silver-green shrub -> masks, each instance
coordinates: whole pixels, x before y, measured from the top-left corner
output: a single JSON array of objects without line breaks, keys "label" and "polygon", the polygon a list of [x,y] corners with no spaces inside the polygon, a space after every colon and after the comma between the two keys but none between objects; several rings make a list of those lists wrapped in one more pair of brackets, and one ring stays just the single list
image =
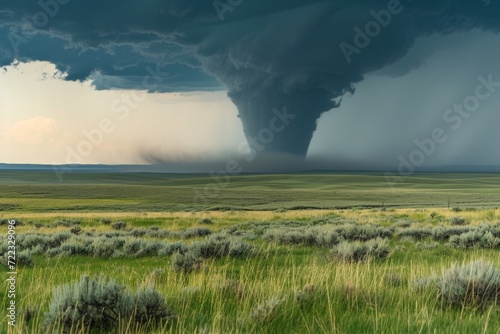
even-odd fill
[{"label": "silver-green shrub", "polygon": [[316,245],[316,232],[310,229],[300,228],[291,229],[283,228],[277,228],[266,231],[263,236],[263,240],[274,241],[279,244],[293,244]]},{"label": "silver-green shrub", "polygon": [[126,223],[121,221],[118,221],[116,222],[111,225],[113,229],[118,230],[122,230],[126,229],[127,225]]},{"label": "silver-green shrub", "polygon": [[180,237],[186,239],[190,238],[207,236],[213,233],[212,232],[211,230],[207,228],[191,228],[185,230],[178,233]]},{"label": "silver-green shrub", "polygon": [[71,284],[59,286],[54,289],[52,299],[44,319],[44,324],[49,332],[70,332],[82,326],[89,330],[110,332],[120,326],[121,322],[128,323],[131,319],[135,321],[135,325],[155,325],[174,316],[172,309],[165,302],[161,295],[151,288],[142,289],[136,294],[129,294],[123,286],[118,285],[114,280],[108,280],[104,278],[92,279],[87,276],[82,276],[80,280]]},{"label": "silver-green shrub", "polygon": [[365,261],[371,258],[379,259],[384,258],[388,256],[390,252],[389,247],[388,240],[386,239],[377,238],[363,242],[358,241],[350,242],[346,241],[342,242],[333,249],[334,256],[338,259],[343,261],[352,262],[361,261]]},{"label": "silver-green shrub", "polygon": [[67,241],[61,244],[60,248],[60,254],[64,256],[85,255],[92,255],[92,244],[93,240],[90,238],[83,237],[79,238],[74,238]]},{"label": "silver-green shrub", "polygon": [[177,252],[178,253],[182,254],[186,253],[189,249],[187,245],[181,242],[176,242],[174,243],[163,243],[162,247],[158,250],[158,255],[161,256],[168,256],[172,255]]},{"label": "silver-green shrub", "polygon": [[420,227],[421,228],[414,227],[412,228],[403,229],[395,234],[400,238],[409,238],[417,240],[422,240],[424,239],[432,236],[432,229],[428,228]]},{"label": "silver-green shrub", "polygon": [[254,247],[252,245],[236,240],[230,242],[229,250],[228,255],[231,257],[243,257],[247,256],[252,255],[254,251]]},{"label": "silver-green shrub", "polygon": [[466,225],[468,222],[462,217],[452,217],[450,221],[450,224],[453,225]]},{"label": "silver-green shrub", "polygon": [[466,265],[458,266],[454,265],[449,269],[443,272],[441,276],[437,278],[435,285],[438,291],[439,296],[449,304],[453,305],[462,306],[470,305],[475,306],[483,306],[490,302],[500,302],[500,269],[482,261],[477,261]]},{"label": "silver-green shrub", "polygon": [[124,288],[112,280],[106,280],[102,278],[95,280],[91,279],[87,276],[83,276],[80,280],[72,284],[59,286],[54,289],[52,300],[49,306],[49,310],[45,317],[45,326],[52,329],[58,328],[65,331],[70,331],[78,326],[84,326],[89,328],[105,330],[110,330],[118,323],[119,317],[118,311]]},{"label": "silver-green shrub", "polygon": [[453,236],[449,238],[449,242],[453,247],[466,249],[473,248],[478,248],[495,249],[500,247],[500,238],[496,237],[492,232],[488,226],[482,226],[469,232],[458,235]]},{"label": "silver-green shrub", "polygon": [[[15,256],[15,260],[16,266],[21,267],[32,267],[33,265],[33,255],[31,251],[29,250],[22,250],[24,251],[16,252]],[[1,258],[4,265],[6,265],[7,264],[9,259],[9,255],[13,255],[8,253],[6,248],[5,252],[0,253]]]},{"label": "silver-green shrub", "polygon": [[126,255],[133,256],[139,256],[147,245],[147,241],[140,239],[128,239],[123,246],[123,251]]},{"label": "silver-green shrub", "polygon": [[394,227],[399,228],[406,228],[410,227],[413,223],[412,221],[406,219],[402,219],[397,221],[393,224]]},{"label": "silver-green shrub", "polygon": [[121,305],[122,309],[122,314],[129,315],[133,318],[136,324],[154,324],[163,320],[174,319],[175,315],[171,306],[167,305],[162,295],[151,286],[144,287],[146,288],[141,289],[135,294],[128,294],[124,295]]},{"label": "silver-green shrub", "polygon": [[152,238],[157,238],[161,239],[166,238],[173,236],[177,235],[175,234],[177,233],[166,230],[156,229],[152,229],[145,235]]},{"label": "silver-green shrub", "polygon": [[79,235],[82,231],[81,227],[79,226],[75,226],[71,228],[70,231],[72,234]]},{"label": "silver-green shrub", "polygon": [[469,226],[458,226],[450,227],[440,226],[432,229],[432,236],[434,240],[439,241],[445,241],[449,240],[449,238],[456,235],[460,235],[464,233],[470,232],[473,228]]},{"label": "silver-green shrub", "polygon": [[215,235],[210,237],[203,241],[197,242],[192,244],[189,251],[201,258],[207,259],[210,258],[220,258],[225,256],[229,254],[229,252],[231,241],[224,237]]},{"label": "silver-green shrub", "polygon": [[350,224],[346,224],[335,228],[335,232],[343,239],[349,241],[367,241],[372,239],[381,238],[387,238],[391,237],[394,233],[394,228],[386,228],[375,225],[366,225]]},{"label": "silver-green shrub", "polygon": [[105,238],[101,237],[93,239],[92,248],[92,256],[99,258],[108,258],[112,256],[114,252],[122,246],[125,242],[124,238]]},{"label": "silver-green shrub", "polygon": [[189,251],[183,254],[177,252],[172,256],[171,263],[172,269],[176,272],[180,272],[189,273],[196,270],[200,268],[203,260],[199,255]]},{"label": "silver-green shrub", "polygon": [[[172,258],[172,268],[177,272],[190,272],[200,268],[204,259],[217,259],[228,256],[233,257],[242,257],[252,255],[254,250],[252,246],[243,242],[239,239],[220,234],[216,234],[205,238],[205,240],[193,243],[187,247],[187,250],[176,251]],[[160,250],[161,253],[167,252],[164,250]]]},{"label": "silver-green shrub", "polygon": [[141,237],[147,234],[148,232],[148,230],[141,228],[135,228],[129,232],[130,235],[136,237]]}]

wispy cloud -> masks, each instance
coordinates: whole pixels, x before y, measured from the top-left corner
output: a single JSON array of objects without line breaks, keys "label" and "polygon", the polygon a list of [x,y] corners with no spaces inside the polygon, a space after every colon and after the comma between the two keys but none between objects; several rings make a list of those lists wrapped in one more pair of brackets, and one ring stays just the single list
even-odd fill
[{"label": "wispy cloud", "polygon": [[16,123],[6,131],[3,137],[4,142],[9,143],[8,142],[26,145],[36,145],[41,143],[48,139],[51,139],[56,134],[61,131],[57,121],[53,119],[44,117],[35,117],[28,119]]}]

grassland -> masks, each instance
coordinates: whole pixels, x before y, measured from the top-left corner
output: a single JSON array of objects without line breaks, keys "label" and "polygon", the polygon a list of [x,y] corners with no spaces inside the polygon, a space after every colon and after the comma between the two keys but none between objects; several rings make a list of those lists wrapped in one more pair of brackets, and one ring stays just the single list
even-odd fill
[{"label": "grassland", "polygon": [[31,173],[21,172],[1,172],[0,177],[0,210],[7,212],[62,212],[73,211],[80,212],[142,212],[209,210],[257,210],[296,209],[327,209],[387,207],[403,208],[408,207],[448,207],[448,203],[453,207],[496,207],[500,201],[500,176],[495,174],[419,174],[402,179],[395,183],[388,183],[384,176],[368,174],[306,174],[284,175],[246,175],[234,177],[218,186],[214,179],[203,175],[139,174],[65,174],[62,183],[57,179],[56,174],[48,172]]},{"label": "grassland", "polygon": [[[69,175],[61,185],[50,173],[24,175],[12,172],[1,174],[0,219],[16,219],[22,223],[15,229],[19,238],[32,233],[41,236],[68,235],[69,239],[61,244],[27,252],[33,263],[19,266],[17,286],[18,326],[10,333],[45,333],[43,325],[55,287],[79,280],[82,275],[97,277],[103,274],[125,286],[129,292],[151,284],[172,306],[177,318],[148,329],[121,328],[119,332],[160,333],[500,333],[500,306],[497,299],[484,305],[447,303],[432,285],[419,284],[425,277],[438,277],[453,264],[466,264],[479,260],[500,268],[499,243],[481,241],[487,231],[499,240],[500,175],[416,175],[390,189],[382,176],[373,175],[250,175],[233,178],[229,185],[207,203],[193,203],[193,193],[212,180],[200,176],[184,177],[149,174],[105,175]],[[107,235],[129,244],[136,242],[159,248],[178,243],[192,248],[214,237],[226,238],[236,244],[249,244],[253,250],[242,256],[207,257],[187,271],[174,271],[175,255],[160,252],[147,254],[123,249],[99,257],[88,247],[74,254],[70,251]],[[388,253],[380,257],[366,257],[359,261],[346,261],[335,255],[341,242],[357,243],[380,236],[388,241]],[[483,234],[468,244],[458,239],[468,231]],[[211,236],[198,236],[192,229],[210,230]],[[119,221],[126,223],[126,227],[117,231],[111,223]],[[7,309],[7,292],[2,294],[2,310]],[[464,218],[458,227],[452,224],[454,216]],[[4,317],[0,323],[2,333],[8,328]],[[90,328],[85,328],[72,333],[87,333]],[[27,311],[31,310],[31,320],[26,319]]]}]

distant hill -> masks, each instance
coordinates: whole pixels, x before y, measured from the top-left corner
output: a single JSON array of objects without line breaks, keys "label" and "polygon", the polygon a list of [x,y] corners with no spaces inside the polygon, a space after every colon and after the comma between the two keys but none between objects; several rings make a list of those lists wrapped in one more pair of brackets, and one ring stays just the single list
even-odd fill
[{"label": "distant hill", "polygon": [[[60,166],[55,166],[58,168],[69,168],[74,171],[83,172],[119,172],[127,166],[125,165],[121,166],[109,165],[62,165]],[[32,164],[0,164],[0,170],[13,171],[19,170],[20,171],[50,171],[54,170],[54,165]]]},{"label": "distant hill", "polygon": [[[60,165],[30,164],[10,164],[0,163],[0,171],[51,171],[58,169],[70,170],[77,173],[119,173],[134,172],[167,173],[183,173],[176,170],[169,170],[169,166],[165,165],[116,165],[94,164],[70,165]],[[416,173],[500,173],[500,166],[488,165],[460,165],[458,166],[445,166],[425,168],[421,168],[417,169]],[[324,169],[320,170],[301,170],[294,173],[323,174],[343,172],[366,173],[378,173],[391,172],[397,174],[397,170],[387,169],[347,169],[333,170]],[[200,171],[194,173],[208,173],[209,171]],[[241,173],[244,174],[257,174],[255,172],[251,173]]]}]

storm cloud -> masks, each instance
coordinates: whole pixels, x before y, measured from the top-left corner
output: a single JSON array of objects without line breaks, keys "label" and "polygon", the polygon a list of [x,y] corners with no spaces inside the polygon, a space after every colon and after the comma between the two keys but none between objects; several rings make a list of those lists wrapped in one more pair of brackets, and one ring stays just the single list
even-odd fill
[{"label": "storm cloud", "polygon": [[[41,0],[36,1],[12,1],[0,3],[0,65],[37,60],[49,61],[65,74],[65,80],[92,80],[97,89],[140,89],[156,92],[213,91],[224,90],[237,107],[249,143],[255,142],[276,116],[276,110],[286,109],[293,118],[263,144],[258,142],[264,151],[306,156],[319,117],[324,113],[339,106],[343,97],[354,93],[356,84],[361,82],[367,74],[384,68],[401,60],[419,37],[469,31],[473,29],[496,32],[500,29],[500,2],[479,0],[432,0],[412,1],[334,0],[328,1],[310,0],[268,1],[258,0],[206,1],[184,0],[154,1]],[[422,57],[391,73],[396,76],[407,72],[420,65]],[[426,51],[420,54],[425,59]]]}]

